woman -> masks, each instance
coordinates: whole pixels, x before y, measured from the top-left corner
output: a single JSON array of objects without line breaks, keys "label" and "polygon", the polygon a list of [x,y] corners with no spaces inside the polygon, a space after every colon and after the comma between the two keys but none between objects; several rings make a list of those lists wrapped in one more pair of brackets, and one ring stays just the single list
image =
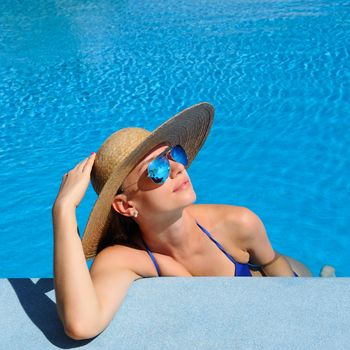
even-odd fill
[{"label": "woman", "polygon": [[[209,103],[200,103],[180,112],[151,133],[141,128],[128,128],[117,131],[104,142],[97,154],[93,153],[64,175],[60,189],[52,209],[55,240],[54,257],[54,279],[58,312],[67,335],[74,339],[84,339],[94,337],[106,328],[121,304],[131,283],[141,277],[176,276],[295,276],[290,261],[299,275],[304,267],[299,263],[276,253],[269,242],[264,226],[259,217],[250,210],[240,206],[194,204],[196,197],[187,169],[206,140],[213,121],[214,109]],[[92,184],[98,196],[86,226],[82,241],[77,233],[75,210],[83,198],[90,180],[90,174]],[[89,272],[85,260],[95,257]]]}]

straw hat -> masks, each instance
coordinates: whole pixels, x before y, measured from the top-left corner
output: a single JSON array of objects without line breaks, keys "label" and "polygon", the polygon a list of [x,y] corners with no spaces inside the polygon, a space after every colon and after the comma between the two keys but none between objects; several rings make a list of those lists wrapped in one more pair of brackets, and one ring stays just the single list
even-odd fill
[{"label": "straw hat", "polygon": [[161,143],[168,142],[173,146],[179,143],[187,153],[189,166],[203,145],[208,135],[213,122],[214,108],[210,103],[202,102],[183,110],[165,122],[152,132],[142,128],[125,128],[117,131],[108,137],[97,152],[91,174],[91,183],[98,196],[89,217],[82,239],[82,244],[86,260],[94,257],[101,237],[110,224],[114,210],[111,205],[118,189],[131,171],[148,152]]}]

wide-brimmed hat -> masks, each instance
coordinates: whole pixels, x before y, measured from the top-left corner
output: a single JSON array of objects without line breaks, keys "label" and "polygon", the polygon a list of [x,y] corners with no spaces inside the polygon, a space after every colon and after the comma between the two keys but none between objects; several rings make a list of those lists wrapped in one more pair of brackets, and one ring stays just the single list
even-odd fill
[{"label": "wide-brimmed hat", "polygon": [[93,207],[84,231],[82,242],[85,258],[90,259],[94,257],[101,238],[110,225],[113,213],[112,203],[117,191],[127,176],[139,162],[149,152],[159,144],[167,142],[173,146],[178,144],[182,146],[186,152],[189,166],[203,145],[209,133],[214,118],[214,107],[205,101],[183,110],[169,119],[152,132],[142,128],[125,128],[117,131],[108,137],[104,142],[96,154],[91,174],[91,183],[98,197]]}]

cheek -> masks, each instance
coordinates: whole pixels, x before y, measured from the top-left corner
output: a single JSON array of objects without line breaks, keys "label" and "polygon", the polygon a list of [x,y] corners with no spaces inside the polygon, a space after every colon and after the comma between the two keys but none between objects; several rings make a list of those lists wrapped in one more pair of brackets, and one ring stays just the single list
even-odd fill
[{"label": "cheek", "polygon": [[160,211],[165,210],[171,206],[173,201],[172,198],[171,193],[164,191],[160,188],[151,191],[145,192],[142,199],[142,206],[147,210],[151,212],[154,211]]}]

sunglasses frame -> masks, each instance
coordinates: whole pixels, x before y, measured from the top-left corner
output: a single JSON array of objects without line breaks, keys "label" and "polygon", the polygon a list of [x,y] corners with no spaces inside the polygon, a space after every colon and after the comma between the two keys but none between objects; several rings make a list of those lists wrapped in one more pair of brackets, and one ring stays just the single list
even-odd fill
[{"label": "sunglasses frame", "polygon": [[[153,183],[160,185],[162,184],[168,179],[170,171],[169,172],[167,178],[162,182],[155,182],[149,174],[149,168],[151,164],[155,161],[159,159],[164,158],[168,161],[169,171],[170,169],[170,164],[169,160],[168,155],[175,147],[179,146],[186,156],[187,164],[185,165],[181,163],[186,168],[187,168],[188,162],[188,157],[186,152],[181,145],[177,144],[178,145],[170,146],[161,153],[154,159],[148,164],[147,169],[147,177],[151,179]],[[176,161],[170,154],[170,159],[176,162]]]},{"label": "sunglasses frame", "polygon": [[[188,165],[188,157],[186,152],[181,145],[178,144],[173,146],[168,146],[167,149],[162,152],[149,163],[147,167],[147,177],[150,178],[152,182],[159,185],[164,183],[166,180],[164,182],[160,183],[155,182],[149,175],[148,169],[151,163],[160,158],[166,158],[169,162],[169,160],[167,156],[170,151],[179,145],[186,155],[187,163],[186,165],[182,164],[185,166],[186,169]],[[120,194],[124,192],[125,188],[121,185],[119,189],[117,190],[116,195]],[[171,160],[175,161],[177,160],[174,160],[171,156]],[[131,185],[127,186],[128,187]]]}]

